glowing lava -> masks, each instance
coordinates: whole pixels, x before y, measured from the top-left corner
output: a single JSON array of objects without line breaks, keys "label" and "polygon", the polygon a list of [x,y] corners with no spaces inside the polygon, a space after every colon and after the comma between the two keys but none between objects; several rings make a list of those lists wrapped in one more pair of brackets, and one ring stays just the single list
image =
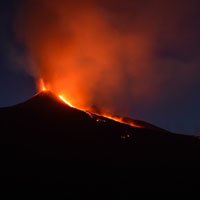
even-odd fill
[{"label": "glowing lava", "polygon": [[61,100],[66,104],[71,107],[74,108],[74,106],[66,100],[65,100],[63,96],[59,95],[58,95]]},{"label": "glowing lava", "polygon": [[[101,115],[96,113],[86,111],[83,109],[77,108],[74,106],[68,101],[62,96],[64,95],[57,95],[57,92],[53,91],[52,91],[59,99],[67,105],[73,108],[75,108],[84,112],[87,114],[93,119],[95,115],[97,118],[96,122],[102,122],[100,121],[106,122],[106,120],[102,120],[98,119],[98,115],[100,117],[104,117],[108,119],[114,120],[114,121],[129,125],[134,127],[141,128],[143,127],[139,125],[134,123],[135,122],[130,121],[126,121],[123,117],[117,116],[111,114],[105,113],[101,113]],[[50,91],[45,84],[43,79],[40,79],[39,84],[39,88],[40,92],[45,92]]]},{"label": "glowing lava", "polygon": [[114,116],[106,114],[103,114],[104,117],[112,120],[115,121],[125,124],[135,127],[140,128],[142,128],[142,126],[134,123],[135,122],[128,122],[123,119],[123,117]]},{"label": "glowing lava", "polygon": [[[141,128],[143,127],[139,125],[138,125],[133,122],[126,122],[123,118],[123,117],[114,116],[107,114],[103,114],[101,115],[97,114],[82,110],[83,109],[76,108],[86,113],[87,114],[93,119],[93,115],[104,117],[115,121],[118,122],[129,125],[134,127]],[[58,96],[64,103],[73,108],[75,108],[74,106],[61,95],[58,95]],[[102,121],[102,120],[97,120],[97,122]],[[104,121],[105,123],[105,120],[103,120]]]},{"label": "glowing lava", "polygon": [[43,80],[44,79],[40,79],[40,85],[39,83],[40,91],[47,91],[47,89]]},{"label": "glowing lava", "polygon": [[[114,116],[107,114],[103,114],[101,115],[93,113],[79,109],[80,110],[85,112],[86,113],[93,119],[93,114],[97,116],[99,116],[107,118],[112,120],[118,122],[129,125],[134,127],[141,128],[143,127],[139,125],[138,125],[133,122],[126,122],[123,118],[123,117]],[[72,104],[67,101],[62,95],[58,95],[58,96],[64,103],[73,108],[75,108]],[[102,120],[98,120],[97,118],[97,122],[102,121]],[[103,120],[104,121],[105,123],[105,120]]]}]

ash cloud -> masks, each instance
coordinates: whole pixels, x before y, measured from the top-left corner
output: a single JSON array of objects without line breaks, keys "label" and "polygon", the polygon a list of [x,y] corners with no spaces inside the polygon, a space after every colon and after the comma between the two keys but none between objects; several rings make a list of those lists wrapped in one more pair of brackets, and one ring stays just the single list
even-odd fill
[{"label": "ash cloud", "polygon": [[30,66],[36,81],[42,77],[52,90],[61,93],[75,105],[86,108],[90,108],[96,106],[106,110],[117,112],[124,114],[129,114],[131,109],[136,117],[141,117],[138,108],[139,106],[141,112],[155,108],[156,105],[165,106],[165,99],[172,100],[174,93],[184,94],[186,89],[190,90],[197,79],[195,75],[199,70],[198,66],[200,57],[198,49],[200,42],[198,38],[200,31],[197,27],[199,18],[197,15],[199,6],[198,1],[178,1],[180,0],[162,2],[157,0],[147,1],[131,1],[125,0],[109,1],[89,1],[72,1],[60,0],[56,1],[40,0],[30,0],[21,5],[16,22],[16,31],[18,40],[25,46],[29,55],[36,65]]}]

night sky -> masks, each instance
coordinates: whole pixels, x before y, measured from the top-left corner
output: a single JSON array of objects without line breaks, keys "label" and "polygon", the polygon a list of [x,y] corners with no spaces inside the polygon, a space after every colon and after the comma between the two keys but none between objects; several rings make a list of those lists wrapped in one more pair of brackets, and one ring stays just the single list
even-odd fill
[{"label": "night sky", "polygon": [[[154,36],[153,44],[155,52],[153,56],[153,65],[156,69],[151,78],[157,89],[152,95],[157,97],[151,99],[150,103],[144,101],[149,101],[149,99],[135,100],[132,107],[128,109],[127,115],[142,120],[149,122],[158,126],[175,132],[200,135],[200,77],[200,5],[197,0],[183,1],[166,1],[163,5],[157,1],[130,1],[122,1],[110,1],[107,3],[103,1],[101,6],[105,9],[107,13],[115,13],[114,24],[120,32],[127,31],[129,26],[136,21],[142,24],[139,30]],[[0,2],[0,69],[0,107],[10,106],[27,100],[37,92],[34,78],[26,66],[31,65],[28,53],[16,37],[15,29],[16,17],[19,7],[23,4],[23,0],[4,0]],[[123,113],[123,104],[126,104],[128,97],[126,92],[124,96],[120,96],[120,108],[119,112]],[[128,12],[127,17],[119,17],[123,14]],[[127,80],[131,78],[127,75]]]}]

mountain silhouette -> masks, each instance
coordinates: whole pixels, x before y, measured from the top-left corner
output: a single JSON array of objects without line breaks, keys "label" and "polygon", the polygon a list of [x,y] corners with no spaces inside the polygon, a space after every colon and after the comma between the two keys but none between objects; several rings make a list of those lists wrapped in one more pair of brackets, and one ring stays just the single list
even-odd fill
[{"label": "mountain silhouette", "polygon": [[[197,137],[175,134],[140,121],[138,122],[143,124],[143,128],[132,127],[126,124],[120,123],[104,117],[70,107],[60,100],[57,96],[50,92],[41,92],[25,102],[11,107],[4,108],[0,108],[0,129],[1,127],[0,141],[1,171],[3,175],[22,176],[44,176],[48,177],[46,180],[54,182],[66,180],[77,180],[75,175],[79,174],[78,181],[82,180],[80,177],[86,174],[80,170],[86,169],[87,174],[84,180],[88,180],[98,182],[103,176],[98,177],[99,173],[106,169],[129,169],[132,173],[135,169],[143,173],[148,169],[155,169],[160,172],[164,171],[169,174],[170,169],[199,169],[199,163],[200,141]],[[94,169],[94,174],[95,180],[90,173]],[[170,181],[168,178],[166,183],[168,185]],[[125,176],[129,181],[130,173],[129,176]],[[116,177],[112,178],[113,182]],[[126,173],[126,170],[122,173]]]}]

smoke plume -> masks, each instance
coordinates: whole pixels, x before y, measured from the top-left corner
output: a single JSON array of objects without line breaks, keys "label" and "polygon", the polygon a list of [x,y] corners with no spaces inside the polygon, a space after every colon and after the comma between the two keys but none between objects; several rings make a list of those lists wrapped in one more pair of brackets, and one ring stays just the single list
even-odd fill
[{"label": "smoke plume", "polygon": [[[183,32],[183,28],[182,24],[191,8],[195,7],[195,3],[189,5],[183,1],[173,1],[161,2],[157,0],[151,1],[97,1],[88,0],[84,1],[80,0],[57,0],[53,1],[45,0],[29,0],[22,5],[18,13],[16,28],[17,36],[19,40],[25,47],[34,64],[26,67],[31,67],[31,71],[37,82],[42,78],[49,89],[63,95],[67,99],[74,105],[81,108],[92,109],[99,108],[115,112],[116,111],[125,113],[129,110],[131,105],[132,110],[140,104],[146,105],[159,103],[160,96],[164,95],[163,90],[170,80],[174,80],[177,74],[185,80],[187,72],[185,65],[180,65],[179,58],[182,57],[189,58],[194,63],[193,55],[187,54],[192,48],[194,33],[188,32]],[[172,48],[175,52],[173,56],[167,59],[166,47]],[[175,64],[178,68],[172,68]],[[189,49],[184,49],[186,45]],[[161,49],[164,45],[165,49]]]}]

